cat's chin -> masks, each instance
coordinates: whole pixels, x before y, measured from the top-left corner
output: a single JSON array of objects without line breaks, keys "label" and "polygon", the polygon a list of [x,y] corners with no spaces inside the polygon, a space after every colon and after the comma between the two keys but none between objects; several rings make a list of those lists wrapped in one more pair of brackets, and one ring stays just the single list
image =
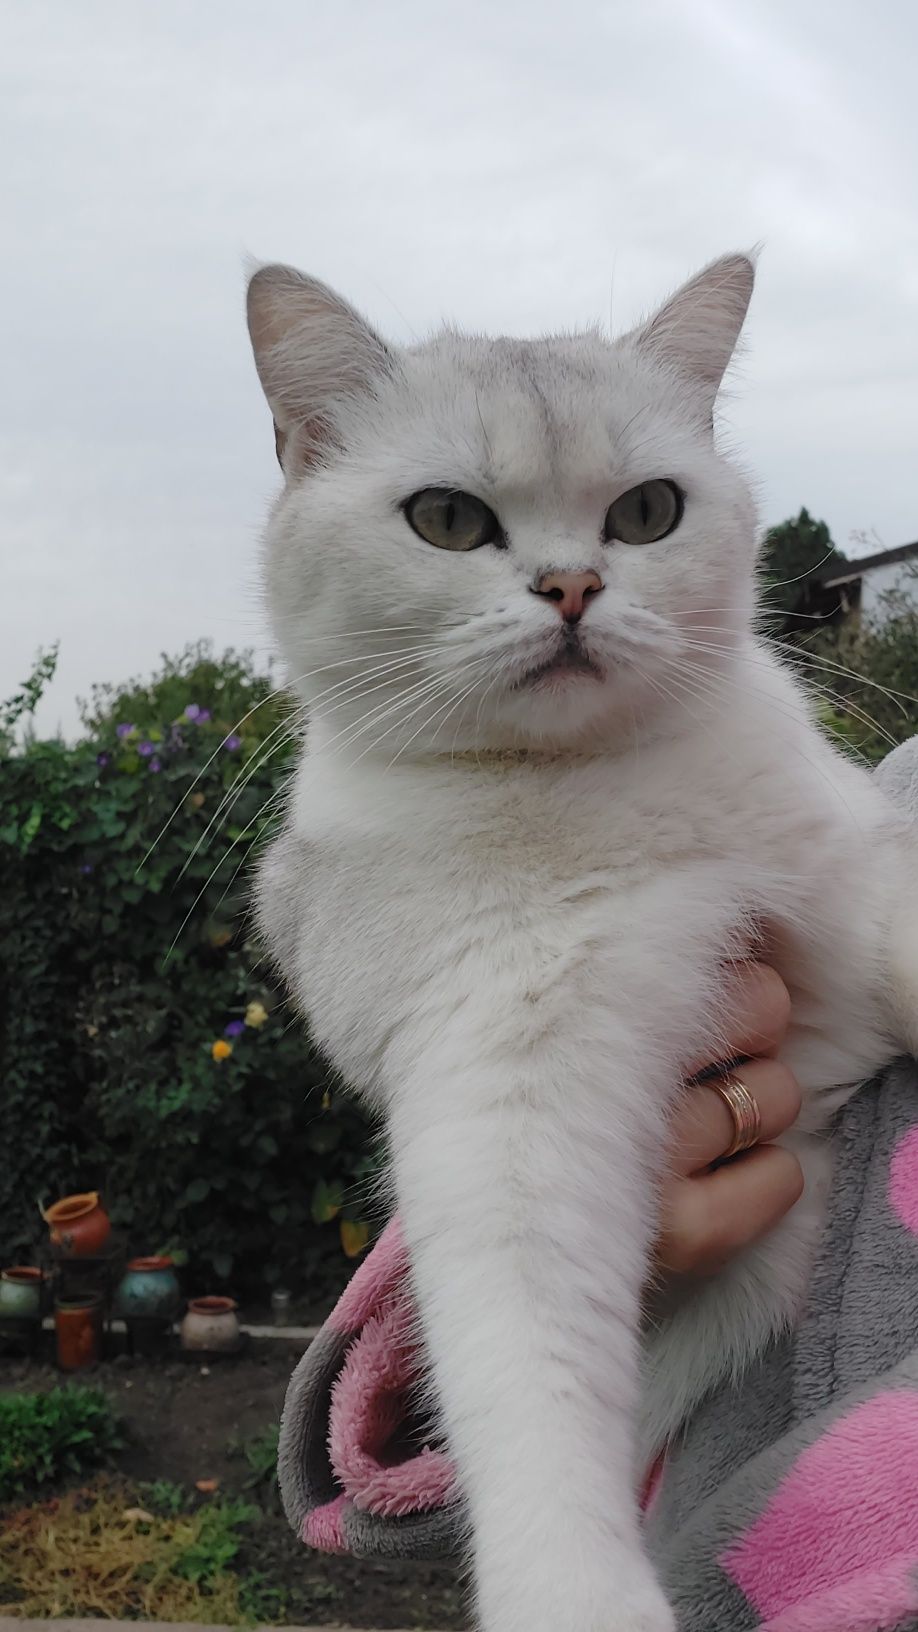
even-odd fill
[{"label": "cat's chin", "polygon": [[[499,745],[555,752],[586,751],[612,746],[619,736],[627,736],[633,729],[633,716],[630,707],[623,707],[602,672],[593,666],[589,670],[551,665],[533,672],[532,677],[514,684],[498,704],[493,722],[493,735],[508,739]],[[496,740],[485,746],[498,747]]]},{"label": "cat's chin", "polygon": [[602,681],[605,677],[600,666],[583,652],[564,649],[545,662],[540,663],[525,672],[513,685],[513,691],[520,691],[562,687],[566,690],[586,682]]}]

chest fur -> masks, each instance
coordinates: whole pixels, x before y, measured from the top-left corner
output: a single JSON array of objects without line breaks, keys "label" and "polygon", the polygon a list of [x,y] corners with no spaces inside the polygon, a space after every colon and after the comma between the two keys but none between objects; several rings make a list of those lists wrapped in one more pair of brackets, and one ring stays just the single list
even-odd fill
[{"label": "chest fur", "polygon": [[[639,778],[623,779],[620,767],[591,763],[542,776],[527,767],[484,776],[448,770],[362,790],[304,775],[290,825],[270,856],[263,877],[262,920],[314,1031],[352,1083],[372,1091],[391,1039],[411,1027],[429,1036],[464,1012],[470,1027],[490,1008],[493,1025],[511,1010],[543,1026],[555,1004],[588,1010],[626,1000],[654,1012],[686,961],[748,949],[757,923],[775,926],[772,952],[793,988],[807,1029],[817,1028],[835,1005],[847,1010],[845,1049],[867,1022],[864,969],[875,962],[881,915],[874,869],[855,860],[864,825],[844,821],[844,805],[831,797],[791,798],[774,769],[757,787],[712,774],[703,782],[655,777],[645,763]],[[839,896],[837,869],[847,855],[848,889]],[[831,961],[820,956],[820,947],[832,945]]]}]

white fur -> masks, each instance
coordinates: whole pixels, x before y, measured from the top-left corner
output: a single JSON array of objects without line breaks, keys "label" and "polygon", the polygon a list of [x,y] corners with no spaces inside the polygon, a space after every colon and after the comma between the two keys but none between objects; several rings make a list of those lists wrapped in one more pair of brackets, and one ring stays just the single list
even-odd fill
[{"label": "white fur", "polygon": [[[793,1314],[804,1288],[829,1172],[822,1134],[833,1106],[897,1050],[915,983],[898,969],[898,1014],[888,999],[887,941],[899,830],[878,789],[820,738],[797,685],[753,632],[755,518],[746,484],[712,440],[711,409],[752,289],[750,262],[734,256],[699,276],[644,329],[613,345],[593,334],[524,343],[444,335],[395,356],[323,287],[268,268],[252,284],[249,322],[280,435],[297,448],[267,533],[267,585],[277,636],[310,723],[285,829],[262,870],[261,921],[316,1036],[351,1084],[387,1114],[396,1179],[439,1400],[472,1515],[478,1610],[486,1632],[663,1632],[674,1622],[641,1550],[635,1488],[645,1459],[725,1371],[736,1370]],[[723,959],[744,954],[763,937],[793,993],[795,1026],[785,1052],[806,1090],[797,1146],[809,1180],[807,1197],[768,1241],[695,1296],[672,1299],[646,1342],[641,1406],[640,1308],[670,1113],[688,1059],[717,1056]],[[412,492],[435,483],[472,491],[496,510],[510,546],[458,554],[430,547],[411,531],[399,506]],[[603,675],[524,680],[559,642],[558,611],[529,587],[547,569],[595,569],[605,582],[580,624],[586,648]],[[600,541],[604,511],[621,492],[652,476],[675,479],[687,494],[683,522],[669,538],[641,548]]]}]

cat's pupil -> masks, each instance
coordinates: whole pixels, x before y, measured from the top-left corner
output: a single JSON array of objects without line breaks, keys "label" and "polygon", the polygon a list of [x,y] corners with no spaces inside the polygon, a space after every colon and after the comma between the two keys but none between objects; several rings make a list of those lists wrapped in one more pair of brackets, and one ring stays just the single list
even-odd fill
[{"label": "cat's pupil", "polygon": [[646,491],[642,488],[640,497],[641,519],[643,525],[646,526],[649,516],[649,507],[646,496]]},{"label": "cat's pupil", "polygon": [[445,524],[448,531],[452,529],[455,517],[455,503],[451,500],[447,502],[445,516]]}]

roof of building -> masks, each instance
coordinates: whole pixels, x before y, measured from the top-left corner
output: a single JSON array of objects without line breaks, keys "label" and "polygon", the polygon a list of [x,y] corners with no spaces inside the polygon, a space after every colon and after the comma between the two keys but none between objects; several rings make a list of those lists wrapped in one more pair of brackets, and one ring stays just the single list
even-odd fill
[{"label": "roof of building", "polygon": [[918,559],[918,540],[848,562],[841,573],[836,567],[829,568],[825,576],[817,575],[817,581],[825,588],[839,587],[862,577],[865,573],[877,568],[898,563],[914,557]]}]

